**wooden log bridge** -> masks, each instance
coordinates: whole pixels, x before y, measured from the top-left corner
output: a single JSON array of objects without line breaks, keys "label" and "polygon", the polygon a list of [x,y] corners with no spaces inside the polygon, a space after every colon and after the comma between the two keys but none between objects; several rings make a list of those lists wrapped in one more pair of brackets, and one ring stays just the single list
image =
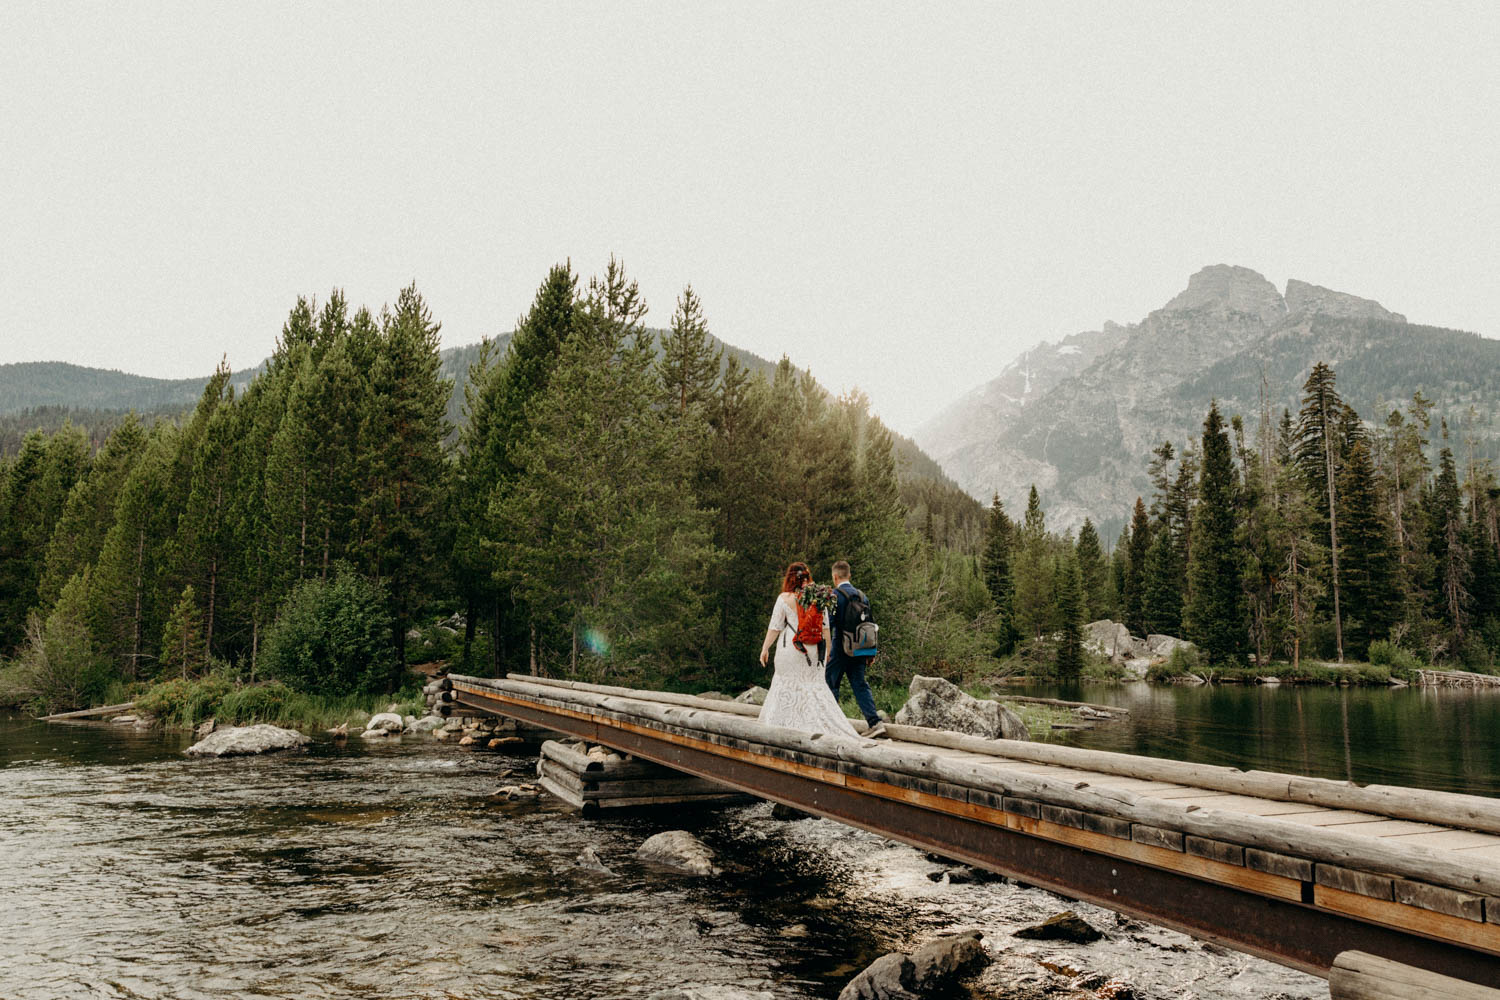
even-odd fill
[{"label": "wooden log bridge", "polygon": [[1354,952],[1488,988],[1500,988],[1500,799],[1385,786],[1372,786],[1017,741],[992,740],[892,724],[890,741],[831,736],[762,725],[755,706],[678,695],[511,675],[504,680],[450,675],[457,705],[546,727],[751,794],[779,802],[1327,978],[1341,953]]}]

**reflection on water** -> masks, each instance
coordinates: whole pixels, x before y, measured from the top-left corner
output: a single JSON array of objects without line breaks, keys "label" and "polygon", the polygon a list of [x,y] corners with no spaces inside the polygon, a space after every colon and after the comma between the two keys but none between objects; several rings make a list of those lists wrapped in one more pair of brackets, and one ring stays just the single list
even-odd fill
[{"label": "reflection on water", "polygon": [[1124,706],[1130,710],[1129,720],[1060,736],[1061,741],[1095,748],[1254,769],[1290,772],[1359,782],[1415,786],[1500,797],[1500,692],[1410,688],[1403,689],[1267,686],[1156,686],[1133,684],[1015,689],[1020,692]]}]

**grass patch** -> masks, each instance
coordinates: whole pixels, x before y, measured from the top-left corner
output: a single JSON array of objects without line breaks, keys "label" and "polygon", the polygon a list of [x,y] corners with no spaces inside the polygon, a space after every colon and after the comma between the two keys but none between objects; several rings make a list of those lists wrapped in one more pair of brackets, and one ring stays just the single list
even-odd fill
[{"label": "grass patch", "polygon": [[409,691],[391,695],[321,695],[298,692],[278,682],[241,684],[223,675],[212,675],[192,680],[173,679],[153,686],[136,698],[136,711],[153,718],[159,726],[170,729],[190,729],[213,717],[220,725],[243,725],[265,723],[306,730],[326,729],[347,723],[353,728],[363,724],[371,715],[388,710],[393,703],[399,715],[425,715],[425,707],[419,694]]}]

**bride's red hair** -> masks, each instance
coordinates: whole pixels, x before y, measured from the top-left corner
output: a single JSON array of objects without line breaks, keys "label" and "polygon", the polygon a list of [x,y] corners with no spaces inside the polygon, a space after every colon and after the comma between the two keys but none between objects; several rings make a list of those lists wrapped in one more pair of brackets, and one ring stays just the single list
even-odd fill
[{"label": "bride's red hair", "polygon": [[781,592],[787,593],[796,591],[804,584],[811,580],[811,574],[807,565],[803,562],[798,561],[790,564],[785,573]]}]

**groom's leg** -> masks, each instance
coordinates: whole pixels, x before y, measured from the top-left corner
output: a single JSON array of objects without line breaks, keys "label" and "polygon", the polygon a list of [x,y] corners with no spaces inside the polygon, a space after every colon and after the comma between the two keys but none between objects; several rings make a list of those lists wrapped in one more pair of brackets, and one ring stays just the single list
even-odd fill
[{"label": "groom's leg", "polygon": [[837,701],[840,696],[840,688],[844,665],[841,657],[835,654],[830,656],[825,666],[825,680]]},{"label": "groom's leg", "polygon": [[843,668],[848,677],[857,706],[869,725],[873,727],[881,721],[874,701],[873,694],[865,676],[866,666],[862,659],[854,658]]}]

